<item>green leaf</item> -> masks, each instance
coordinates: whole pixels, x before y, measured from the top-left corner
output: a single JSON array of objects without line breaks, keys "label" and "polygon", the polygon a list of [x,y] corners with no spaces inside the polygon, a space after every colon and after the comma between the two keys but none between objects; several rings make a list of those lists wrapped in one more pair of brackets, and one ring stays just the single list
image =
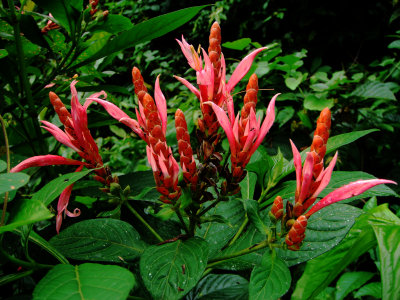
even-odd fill
[{"label": "green leaf", "polygon": [[269,230],[267,226],[265,225],[258,212],[259,212],[259,206],[257,201],[248,199],[243,201],[244,206],[250,221],[256,227],[259,232],[265,236]]},{"label": "green leaf", "polygon": [[389,83],[384,83],[376,81],[369,81],[357,87],[351,94],[353,96],[357,96],[366,99],[379,99],[396,100],[396,98],[394,94],[390,89],[391,84]]},{"label": "green leaf", "polygon": [[9,222],[5,225],[0,227],[0,234],[7,231],[11,231],[18,227],[25,225],[31,224],[54,217],[43,203],[37,200],[29,199],[24,199],[19,201],[12,211],[11,216]]},{"label": "green leaf", "polygon": [[104,47],[108,44],[109,39],[111,38],[111,34],[107,32],[101,31],[102,32],[97,32],[93,34],[93,35],[85,44],[87,47],[76,59],[74,62],[75,64],[79,64],[79,63],[88,59],[94,55]]},{"label": "green leaf", "polygon": [[[69,263],[67,259],[55,248],[47,241],[34,231],[32,229],[29,233],[28,240],[36,244],[56,258],[62,263],[67,264]],[[18,228],[13,230],[13,232],[19,235],[23,236],[24,232],[20,229],[22,228]]]},{"label": "green leaf", "polygon": [[129,18],[125,17],[121,15],[109,14],[105,20],[104,19],[98,22],[96,25],[91,28],[91,31],[104,31],[115,34],[123,31],[131,29],[133,26]]},{"label": "green leaf", "polygon": [[2,194],[9,191],[13,191],[18,189],[28,183],[30,176],[24,173],[2,173],[4,174],[0,174],[0,194]]},{"label": "green leaf", "polygon": [[336,291],[335,300],[341,300],[345,298],[348,294],[362,286],[374,276],[374,273],[368,272],[345,272],[339,279],[336,285]]},{"label": "green leaf", "polygon": [[295,112],[294,108],[290,106],[286,106],[278,111],[278,113],[276,117],[276,121],[279,125],[279,129],[280,128],[290,120],[294,116]]},{"label": "green leaf", "polygon": [[253,199],[255,187],[257,180],[257,176],[255,173],[251,172],[247,172],[246,177],[239,183],[241,190],[242,199]]},{"label": "green leaf", "polygon": [[44,205],[48,205],[56,198],[61,194],[64,189],[73,183],[82,178],[93,170],[85,170],[87,171],[69,173],[58,177],[47,184],[37,192],[33,195],[32,200],[36,200],[41,201]]},{"label": "green leaf", "polygon": [[372,282],[362,287],[354,294],[354,298],[360,298],[366,296],[371,296],[377,299],[381,299],[382,297],[382,286],[381,282]]},{"label": "green leaf", "polygon": [[75,31],[75,26],[77,25],[77,21],[83,8],[83,0],[61,0],[57,1],[39,0],[33,1],[40,7],[45,10],[51,12],[53,16],[61,26],[68,30],[72,37]]},{"label": "green leaf", "polygon": [[266,251],[263,257],[261,265],[255,267],[251,273],[249,288],[249,299],[256,300],[274,300],[284,295],[289,289],[291,282],[291,274],[286,264],[275,255],[271,255],[270,251]]},{"label": "green leaf", "polygon": [[260,185],[263,185],[264,181],[265,174],[266,174],[268,170],[272,169],[274,162],[270,155],[268,155],[267,150],[261,144],[254,153],[246,167],[246,170],[254,172],[257,174],[257,179]]},{"label": "green leaf", "polygon": [[181,26],[190,20],[202,9],[207,6],[199,6],[191,7],[156,17],[133,26],[131,29],[123,32],[109,41],[109,43],[94,55],[80,63],[74,65],[70,68],[77,68],[88,63],[109,55],[113,53],[136,45],[136,44],[145,42],[161,36]]},{"label": "green leaf", "polygon": [[288,88],[292,90],[294,90],[299,86],[302,81],[302,76],[300,76],[296,78],[290,77],[285,78],[285,83]]},{"label": "green leaf", "polygon": [[248,299],[248,281],[244,278],[240,276],[232,274],[210,274],[205,277],[199,281],[195,288],[192,289],[185,299],[190,300],[211,300],[209,299],[218,300],[233,300]]},{"label": "green leaf", "polygon": [[277,250],[278,255],[290,266],[312,259],[328,251],[337,245],[342,240],[353,225],[355,220],[362,212],[362,210],[355,207],[344,204],[333,204],[315,213],[308,221],[308,223],[303,244],[299,251],[294,251],[278,249]]},{"label": "green leaf", "polygon": [[388,45],[389,50],[390,49],[400,49],[400,40],[396,40],[392,42]]},{"label": "green leaf", "polygon": [[381,268],[382,292],[382,299],[396,299],[400,294],[400,247],[399,249],[400,241],[400,218],[396,224],[390,225],[379,220],[373,221],[370,222],[377,238],[379,249],[379,255]]},{"label": "green leaf", "polygon": [[8,53],[6,49],[0,49],[0,59],[4,58],[4,57],[8,56]]},{"label": "green leaf", "polygon": [[7,169],[7,163],[5,161],[1,160],[0,161],[0,172],[2,172]]},{"label": "green leaf", "polygon": [[243,50],[251,43],[251,39],[249,38],[241,38],[243,39],[239,39],[232,42],[226,42],[222,44],[222,46],[229,49],[238,50],[242,51]]},{"label": "green leaf", "polygon": [[128,223],[115,219],[92,219],[76,223],[67,228],[51,239],[50,243],[63,254],[68,257],[79,260],[118,262],[122,260],[131,260],[137,257],[143,252],[147,245],[141,240],[139,235],[135,229]]},{"label": "green leaf", "polygon": [[200,279],[207,265],[208,253],[208,246],[207,242],[199,238],[192,238],[184,241],[180,240],[166,244],[152,246],[146,249],[142,255],[140,261],[140,272],[144,283],[146,287],[155,299],[161,299],[169,300],[180,299],[194,287]]},{"label": "green leaf", "polygon": [[102,299],[125,300],[128,296],[130,291],[134,286],[136,282],[133,274],[126,269],[119,266],[111,265],[104,265],[89,263],[75,266],[66,264],[57,265],[45,275],[35,288],[33,292],[33,299],[41,299],[45,300],[56,299],[82,300],[83,299]]},{"label": "green leaf", "polygon": [[334,101],[331,99],[319,98],[312,94],[309,94],[305,97],[304,102],[304,108],[309,109],[307,110],[321,111],[325,108],[327,107],[330,108],[334,105]]},{"label": "green leaf", "polygon": [[43,33],[42,33],[33,17],[30,15],[25,14],[21,14],[20,17],[20,21],[21,31],[28,40],[35,44],[48,49],[50,48],[49,45],[43,36]]},{"label": "green leaf", "polygon": [[209,246],[209,254],[210,258],[215,257],[220,249],[232,238],[237,231],[242,222],[244,218],[244,210],[241,201],[235,199],[231,199],[226,202],[220,202],[216,207],[211,209],[205,216],[219,215],[225,218],[229,223],[221,223],[213,222],[202,224],[200,228],[196,230],[196,235],[204,239],[208,242]]},{"label": "green leaf", "polygon": [[308,262],[302,276],[298,281],[294,292],[292,296],[292,300],[301,299],[310,299],[316,296],[330,284],[345,268],[359,257],[370,249],[376,246],[376,239],[372,228],[368,223],[374,220],[380,220],[390,225],[397,224],[398,219],[388,208],[386,204],[373,209],[369,212],[361,215],[356,221],[354,225],[345,238],[341,243],[330,251]]}]

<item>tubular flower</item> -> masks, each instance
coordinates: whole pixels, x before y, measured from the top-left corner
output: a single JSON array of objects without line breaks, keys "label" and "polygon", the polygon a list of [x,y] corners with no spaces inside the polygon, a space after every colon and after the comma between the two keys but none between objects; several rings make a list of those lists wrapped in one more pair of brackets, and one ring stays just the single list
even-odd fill
[{"label": "tubular flower", "polygon": [[161,199],[164,203],[170,203],[175,201],[181,196],[181,189],[178,185],[179,166],[172,154],[171,148],[167,146],[166,140],[167,120],[167,111],[166,100],[160,88],[158,76],[155,83],[155,100],[147,93],[147,89],[144,84],[144,81],[138,68],[134,67],[132,71],[133,81],[135,88],[135,92],[139,99],[139,110],[136,109],[137,121],[131,118],[115,105],[107,101],[94,97],[87,98],[88,100],[97,102],[103,106],[110,115],[133,130],[140,137],[147,143],[146,151],[149,163],[152,167],[154,176],[158,191],[162,194]]},{"label": "tubular flower", "polygon": [[[299,250],[301,243],[305,236],[304,232],[307,225],[307,219],[313,214],[323,208],[336,202],[344,200],[361,194],[367,190],[379,184],[397,184],[393,181],[384,179],[379,179],[359,180],[348,184],[333,191],[319,201],[306,213],[307,209],[313,204],[318,196],[325,188],[329,183],[335,165],[337,160],[338,153],[337,152],[326,169],[323,168],[323,160],[326,150],[326,144],[329,136],[330,120],[330,112],[327,108],[322,111],[317,123],[317,129],[315,132],[311,152],[307,152],[306,158],[303,167],[300,154],[293,142],[291,141],[294,164],[296,172],[296,183],[295,204],[293,208],[293,217],[297,219],[290,229],[285,241],[289,250]],[[287,224],[288,224],[295,219],[290,219]],[[291,210],[286,212],[292,214]]]},{"label": "tubular flower", "polygon": [[190,138],[185,117],[182,111],[178,109],[175,114],[175,120],[176,134],[178,143],[178,147],[180,156],[180,164],[183,171],[183,176],[186,183],[189,184],[192,190],[196,190],[196,187],[198,179],[196,164],[194,159],[193,152],[190,142]]},{"label": "tubular flower", "polygon": [[321,113],[317,121],[317,129],[316,129],[310,151],[312,152],[308,152],[303,169],[302,167],[300,154],[293,142],[290,141],[292,149],[295,168],[296,170],[296,181],[297,181],[295,197],[294,215],[296,218],[304,213],[314,202],[319,193],[324,189],[329,182],[337,158],[337,154],[326,169],[323,168],[323,159],[326,152],[326,145],[328,140],[331,121],[331,114],[329,109],[325,108]]},{"label": "tubular flower", "polygon": [[271,208],[270,215],[271,219],[275,222],[283,217],[283,200],[281,196],[277,196],[275,199]]},{"label": "tubular flower", "polygon": [[212,102],[221,108],[229,98],[231,92],[239,81],[247,74],[256,55],[260,52],[266,49],[266,47],[260,48],[254,51],[244,58],[238,65],[227,83],[226,82],[226,66],[223,54],[221,52],[221,29],[216,21],[212,26],[210,33],[208,53],[202,48],[202,57],[195,51],[193,46],[188,43],[182,36],[182,41],[178,42],[189,64],[196,72],[198,89],[185,79],[177,76],[174,77],[185,85],[200,101],[200,107],[204,118],[198,120],[199,129],[204,135],[204,141],[203,146],[204,158],[207,159],[213,153],[213,146],[218,140],[217,129],[218,131],[218,122],[215,114],[212,108],[204,103],[208,102]]},{"label": "tubular flower", "polygon": [[[48,31],[53,30],[60,28],[60,26],[56,23],[54,22],[50,19],[49,19],[45,27],[44,26],[41,30],[42,33],[47,34]],[[52,14],[50,12],[48,17],[53,18]]]},{"label": "tubular flower", "polygon": [[[95,173],[94,179],[102,183],[107,186],[112,182],[117,182],[118,178],[112,178],[110,170],[104,165],[97,146],[88,128],[87,119],[87,108],[92,101],[88,99],[83,106],[79,103],[77,91],[75,87],[77,81],[73,81],[70,86],[72,95],[71,102],[71,113],[68,111],[63,103],[55,93],[51,92],[49,94],[50,101],[54,108],[61,122],[64,126],[64,131],[48,121],[41,121],[45,126],[41,126],[48,131],[55,137],[57,141],[74,150],[85,162],[69,159],[55,155],[45,155],[32,157],[25,160],[13,168],[10,172],[18,172],[31,167],[54,165],[80,165],[76,171],[81,171],[84,165],[88,168],[93,168]],[[56,228],[58,233],[61,226],[63,212],[69,216],[77,216],[81,213],[77,209],[74,213],[70,213],[67,208],[73,185],[69,185],[60,196],[58,204],[58,212],[56,220]],[[92,97],[106,96],[105,92],[100,92],[92,95]]]},{"label": "tubular flower", "polygon": [[256,98],[253,93],[255,86],[256,77],[252,75],[245,98],[245,106],[241,115],[234,116],[233,105],[233,101],[228,102],[228,110],[229,118],[226,114],[224,110],[213,102],[207,102],[207,104],[211,105],[221,126],[224,130],[228,139],[231,153],[232,171],[233,182],[240,182],[244,174],[244,169],[255,151],[259,146],[273,124],[275,117],[275,100],[279,94],[276,94],[271,100],[268,106],[265,119],[262,124],[260,119],[257,120],[254,109]]}]

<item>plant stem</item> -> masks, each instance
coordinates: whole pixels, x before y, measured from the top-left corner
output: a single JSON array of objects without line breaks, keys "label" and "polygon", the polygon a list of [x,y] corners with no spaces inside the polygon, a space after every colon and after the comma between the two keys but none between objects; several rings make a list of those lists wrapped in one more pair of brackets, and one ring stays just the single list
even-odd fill
[{"label": "plant stem", "polygon": [[177,207],[175,211],[181,223],[183,228],[188,236],[190,233],[190,232],[184,220],[180,211],[179,207]]},{"label": "plant stem", "polygon": [[227,246],[229,247],[230,246],[237,240],[243,231],[247,224],[249,220],[247,214],[246,215],[244,221],[243,220],[242,224],[238,230],[235,235],[232,239],[228,244]]},{"label": "plant stem", "polygon": [[279,247],[279,245],[271,244],[270,243],[267,239],[262,242],[257,244],[233,253],[213,259],[209,260],[209,263],[207,264],[207,268],[211,268],[228,260],[237,257],[251,253],[267,247],[272,246]]},{"label": "plant stem", "polygon": [[[7,173],[11,172],[10,171],[10,155],[8,139],[7,133],[4,120],[0,114],[0,119],[1,125],[3,132],[5,142],[7,166]],[[3,208],[2,213],[0,224],[0,227],[3,226],[5,219],[5,214],[6,214],[8,198],[9,192],[6,192],[4,198]]]},{"label": "plant stem", "polygon": [[164,240],[151,226],[151,225],[147,223],[139,213],[126,201],[124,203],[128,208],[135,216],[135,217],[139,219],[151,233],[161,242],[165,241]]},{"label": "plant stem", "polygon": [[11,23],[14,29],[14,33],[15,45],[18,59],[16,60],[19,64],[19,70],[20,80],[22,87],[24,93],[29,107],[28,111],[31,117],[32,122],[37,138],[39,141],[39,147],[41,148],[41,152],[45,152],[44,146],[45,146],[41,130],[35,118],[36,113],[30,84],[28,78],[26,70],[24,52],[21,38],[20,23],[20,19],[15,10],[14,1],[8,0],[8,4],[10,11]]},{"label": "plant stem", "polygon": [[20,266],[25,267],[31,269],[50,269],[54,267],[53,265],[42,264],[34,262],[27,262],[23,260],[17,258],[9,254],[0,246],[0,254],[2,255],[8,260],[14,264]]},{"label": "plant stem", "polygon": [[197,216],[200,217],[210,210],[211,209],[213,208],[218,204],[225,199],[225,197],[221,197],[221,196],[219,197],[211,204],[199,213]]}]

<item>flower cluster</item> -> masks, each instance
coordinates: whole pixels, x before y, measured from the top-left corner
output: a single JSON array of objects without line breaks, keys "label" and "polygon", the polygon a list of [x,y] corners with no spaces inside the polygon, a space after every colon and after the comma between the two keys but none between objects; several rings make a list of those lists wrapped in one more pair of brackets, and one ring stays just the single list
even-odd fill
[{"label": "flower cluster", "polygon": [[[82,161],[70,159],[55,155],[42,155],[32,157],[23,161],[12,169],[11,172],[18,172],[31,167],[55,165],[79,165],[77,172],[81,171],[84,166],[90,169],[94,169],[95,174],[94,179],[106,186],[102,191],[109,192],[109,187],[112,182],[118,182],[118,177],[112,177],[110,169],[104,165],[97,145],[92,136],[88,128],[87,115],[87,109],[92,101],[87,99],[83,106],[80,104],[77,91],[75,87],[77,81],[74,80],[70,86],[72,96],[71,99],[71,112],[69,112],[58,96],[53,92],[49,93],[50,101],[64,127],[64,131],[48,121],[42,121],[43,125],[42,127],[48,131],[61,143],[75,151],[82,159]],[[66,188],[60,196],[57,207],[56,228],[58,233],[62,222],[63,214],[73,217],[79,216],[80,210],[75,208],[74,213],[69,212],[67,208],[72,190],[73,184]],[[106,97],[106,93],[102,91],[89,96],[97,98],[101,96]]]},{"label": "flower cluster", "polygon": [[314,213],[327,206],[332,204],[361,194],[367,190],[377,185],[389,183],[396,184],[394,181],[382,179],[359,180],[348,184],[333,191],[324,197],[308,210],[309,207],[314,204],[318,196],[325,188],[328,185],[331,178],[332,172],[337,160],[338,153],[337,152],[326,169],[323,167],[324,157],[325,156],[331,121],[331,111],[326,107],[321,113],[317,121],[317,127],[310,150],[306,155],[305,161],[303,166],[300,153],[292,141],[290,141],[292,148],[293,158],[296,174],[296,182],[295,203],[293,207],[288,201],[286,208],[286,214],[283,216],[283,202],[282,198],[278,196],[275,200],[271,210],[272,220],[276,222],[277,220],[281,219],[288,231],[285,239],[288,249],[293,250],[299,250],[305,237],[305,233],[308,220]]}]

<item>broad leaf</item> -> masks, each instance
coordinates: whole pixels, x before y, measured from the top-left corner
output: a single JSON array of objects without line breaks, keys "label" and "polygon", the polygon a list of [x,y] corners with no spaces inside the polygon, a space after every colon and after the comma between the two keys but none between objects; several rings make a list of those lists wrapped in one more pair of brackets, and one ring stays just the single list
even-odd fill
[{"label": "broad leaf", "polygon": [[33,195],[32,200],[36,200],[41,201],[44,205],[48,205],[61,194],[63,190],[71,184],[82,178],[93,170],[85,170],[87,171],[77,172],[65,174],[53,180],[47,184],[37,192]]},{"label": "broad leaf", "polygon": [[289,267],[291,266],[314,258],[328,251],[338,244],[343,239],[354,223],[355,219],[362,213],[362,210],[345,204],[333,204],[319,211],[310,217],[305,234],[306,236],[299,251],[296,251],[277,249],[277,252],[281,259],[285,260]]},{"label": "broad leaf", "polygon": [[14,191],[18,189],[28,183],[30,176],[24,173],[2,173],[4,174],[0,174],[0,195],[6,192],[10,191]]},{"label": "broad leaf", "polygon": [[400,246],[400,218],[396,224],[390,225],[381,221],[373,221],[372,227],[375,233],[378,242],[381,274],[382,286],[382,299],[396,299],[400,294]]},{"label": "broad leaf", "polygon": [[5,161],[1,160],[0,161],[0,172],[2,172],[7,169],[7,163]]},{"label": "broad leaf", "polygon": [[196,6],[180,10],[160,16],[151,19],[135,25],[129,30],[127,30],[110,40],[108,44],[91,57],[79,63],[72,66],[71,68],[75,68],[109,55],[113,53],[136,45],[136,44],[145,42],[161,36],[179,27],[187,22],[195,16],[199,11],[206,6]]},{"label": "broad leaf", "polygon": [[115,265],[104,265],[88,263],[75,266],[66,264],[58,265],[48,272],[37,285],[33,292],[33,299],[44,299],[42,300],[59,299],[79,300],[86,299],[102,299],[125,300],[128,296],[130,291],[135,284],[135,279],[132,273],[126,269]]},{"label": "broad leaf", "polygon": [[388,208],[386,204],[376,207],[369,212],[361,215],[356,221],[349,233],[341,243],[330,251],[308,262],[302,276],[297,283],[292,299],[310,299],[316,296],[330,284],[345,268],[359,257],[370,249],[376,246],[376,239],[372,228],[368,223],[374,220],[385,222],[390,225],[397,224],[398,219]]},{"label": "broad leaf", "polygon": [[233,300],[248,299],[248,281],[244,278],[240,276],[232,274],[210,274],[205,277],[201,279],[194,289],[192,289],[185,299],[190,300],[205,300],[209,299],[218,300]]},{"label": "broad leaf", "polygon": [[91,31],[105,31],[111,33],[118,33],[127,30],[131,29],[133,26],[129,18],[125,17],[121,15],[109,14],[106,19],[100,20],[98,21],[96,25],[91,28]]},{"label": "broad leaf", "polygon": [[137,257],[143,252],[147,245],[141,240],[139,235],[131,225],[125,222],[115,219],[92,219],[73,224],[51,239],[50,243],[57,249],[67,257],[80,260],[119,262],[126,260],[131,260]]},{"label": "broad leaf", "polygon": [[370,272],[346,272],[341,276],[337,282],[336,287],[336,289],[335,300],[341,300],[345,298],[348,294],[357,289],[363,285],[374,276],[374,273]]},{"label": "broad leaf", "polygon": [[250,221],[265,238],[267,236],[266,235],[269,230],[267,226],[264,223],[262,219],[259,214],[259,206],[257,201],[248,199],[243,201],[243,204],[247,213],[247,215]]},{"label": "broad leaf", "polygon": [[226,42],[222,44],[222,46],[229,49],[238,50],[242,51],[243,50],[251,43],[251,39],[249,38],[241,38],[243,39],[239,39],[232,42]]},{"label": "broad leaf", "polygon": [[253,199],[255,187],[257,180],[257,176],[255,173],[251,172],[247,172],[246,176],[239,184],[241,189],[241,193],[242,199]]},{"label": "broad leaf", "polygon": [[394,94],[390,89],[390,83],[384,83],[376,81],[369,81],[357,87],[352,93],[353,96],[356,96],[367,99],[377,99],[396,100],[396,98]]},{"label": "broad leaf", "polygon": [[262,259],[261,265],[254,268],[251,274],[249,288],[249,298],[253,300],[274,300],[284,295],[289,289],[291,282],[291,275],[289,269],[286,264],[275,255],[271,255],[270,251],[266,251]]},{"label": "broad leaf", "polygon": [[382,297],[382,286],[381,282],[372,282],[368,284],[367,284],[359,289],[355,294],[354,292],[354,298],[360,298],[364,296],[371,296],[377,299],[381,299]]},{"label": "broad leaf", "polygon": [[140,272],[144,283],[146,287],[155,299],[161,299],[169,300],[180,299],[194,287],[201,277],[207,265],[208,253],[208,245],[203,239],[197,238],[192,238],[187,240],[179,240],[165,244],[152,246],[146,249],[142,255],[140,261]]},{"label": "broad leaf", "polygon": [[305,97],[304,102],[304,107],[309,110],[320,111],[327,107],[331,108],[334,104],[334,102],[332,99],[328,99],[322,98],[324,97],[319,98],[313,94],[309,94]]},{"label": "broad leaf", "polygon": [[20,200],[14,209],[12,210],[10,219],[6,225],[0,227],[0,234],[7,231],[11,231],[21,226],[35,223],[39,221],[45,220],[54,216],[47,208],[43,203],[37,200],[29,199]]},{"label": "broad leaf", "polygon": [[217,253],[234,235],[236,233],[244,218],[244,210],[241,201],[235,199],[231,199],[228,201],[219,203],[216,207],[211,209],[205,216],[219,215],[226,219],[228,223],[223,223],[211,222],[202,224],[200,228],[196,230],[196,235],[203,238],[208,242],[209,246],[209,254],[210,258],[214,258]]}]

